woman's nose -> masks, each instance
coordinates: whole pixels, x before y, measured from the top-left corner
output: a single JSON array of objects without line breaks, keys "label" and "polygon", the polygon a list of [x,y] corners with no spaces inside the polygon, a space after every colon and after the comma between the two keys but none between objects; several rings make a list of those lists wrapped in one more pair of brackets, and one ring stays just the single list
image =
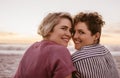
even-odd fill
[{"label": "woman's nose", "polygon": [[78,34],[76,32],[73,34],[73,38],[78,38]]},{"label": "woman's nose", "polygon": [[71,36],[72,35],[70,31],[66,31],[66,35]]}]

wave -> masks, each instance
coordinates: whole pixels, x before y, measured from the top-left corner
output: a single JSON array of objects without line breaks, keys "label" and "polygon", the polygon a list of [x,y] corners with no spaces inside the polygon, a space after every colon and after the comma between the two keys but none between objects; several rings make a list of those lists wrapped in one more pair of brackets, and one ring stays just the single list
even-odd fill
[{"label": "wave", "polygon": [[[8,53],[9,54],[13,54],[11,53],[16,54],[23,54],[31,44],[0,44],[0,53],[4,53],[7,54]],[[116,55],[119,54],[120,56],[120,46],[118,45],[105,45],[111,52],[111,53]],[[68,50],[69,50],[71,54],[75,52],[76,50],[75,51],[74,46],[68,46]]]},{"label": "wave", "polygon": [[1,44],[0,46],[0,50],[25,50],[31,45],[27,44]]}]

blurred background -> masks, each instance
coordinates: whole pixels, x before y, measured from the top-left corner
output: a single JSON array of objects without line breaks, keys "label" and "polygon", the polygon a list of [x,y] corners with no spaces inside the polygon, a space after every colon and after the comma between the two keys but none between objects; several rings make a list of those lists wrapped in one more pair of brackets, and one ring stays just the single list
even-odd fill
[{"label": "blurred background", "polygon": [[120,4],[120,0],[105,0],[107,1],[99,0],[74,0],[76,1],[70,0],[51,0],[53,1],[45,0],[0,0],[0,43],[18,43],[23,44],[32,43],[41,39],[41,37],[37,35],[37,29],[41,21],[49,12],[64,11],[69,12],[73,15],[79,13],[77,12],[86,11],[96,11],[100,13],[103,17],[106,23],[104,27],[103,28],[103,33],[101,43],[106,44],[111,44],[120,45],[120,24],[120,8],[119,10]]},{"label": "blurred background", "polygon": [[[0,77],[9,78],[14,74],[10,72],[15,72],[16,68],[21,57],[21,55],[19,56],[11,56],[9,55],[18,54],[23,54],[28,47],[33,43],[37,41],[40,41],[42,37],[41,36],[37,34],[37,29],[42,20],[47,14],[51,12],[55,12],[62,11],[69,12],[73,15],[77,14],[78,12],[85,11],[96,11],[103,16],[103,19],[106,23],[103,29],[101,40],[101,44],[103,44],[107,47],[108,47],[112,54],[116,56],[120,56],[120,8],[119,10],[120,4],[120,0],[50,0],[52,1],[48,0],[0,0],[0,58]],[[72,40],[67,48],[72,52],[74,52],[73,44]],[[11,59],[11,61],[7,61],[6,63],[6,60],[8,60]],[[120,63],[120,60],[117,60],[117,62],[119,61]],[[11,67],[12,64],[12,69]],[[6,55],[7,53],[7,57]]]}]

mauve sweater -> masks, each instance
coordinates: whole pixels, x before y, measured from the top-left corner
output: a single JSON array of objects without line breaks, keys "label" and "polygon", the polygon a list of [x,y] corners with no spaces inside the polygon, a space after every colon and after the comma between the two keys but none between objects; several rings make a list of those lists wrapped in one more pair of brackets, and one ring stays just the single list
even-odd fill
[{"label": "mauve sweater", "polygon": [[15,78],[64,78],[69,75],[74,71],[75,71],[75,67],[73,65],[72,61],[71,56],[67,48],[61,45],[56,44],[56,43],[51,41],[43,40],[44,41],[34,43],[33,45],[29,47],[27,51],[25,53],[20,63],[17,71],[14,77]]}]

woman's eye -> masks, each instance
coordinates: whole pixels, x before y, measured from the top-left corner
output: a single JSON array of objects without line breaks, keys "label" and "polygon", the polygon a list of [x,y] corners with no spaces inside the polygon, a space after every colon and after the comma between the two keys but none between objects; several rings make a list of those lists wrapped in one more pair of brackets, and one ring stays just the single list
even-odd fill
[{"label": "woman's eye", "polygon": [[62,28],[60,29],[67,30],[66,28]]},{"label": "woman's eye", "polygon": [[84,32],[80,31],[79,30],[79,34],[84,34]]}]

